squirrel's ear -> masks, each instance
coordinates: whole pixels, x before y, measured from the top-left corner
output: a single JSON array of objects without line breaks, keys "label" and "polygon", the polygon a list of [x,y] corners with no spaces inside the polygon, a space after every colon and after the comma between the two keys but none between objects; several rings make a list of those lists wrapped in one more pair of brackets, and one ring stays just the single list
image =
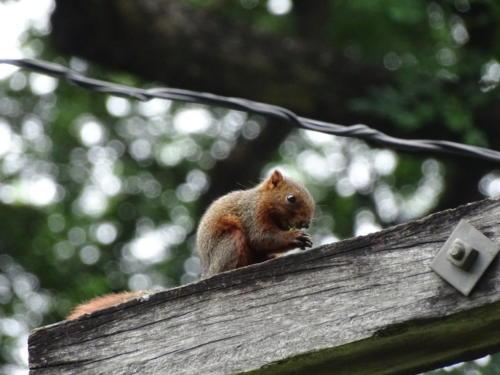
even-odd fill
[{"label": "squirrel's ear", "polygon": [[266,180],[264,184],[267,188],[272,189],[278,186],[283,180],[284,179],[282,174],[278,170],[274,170],[270,177]]}]

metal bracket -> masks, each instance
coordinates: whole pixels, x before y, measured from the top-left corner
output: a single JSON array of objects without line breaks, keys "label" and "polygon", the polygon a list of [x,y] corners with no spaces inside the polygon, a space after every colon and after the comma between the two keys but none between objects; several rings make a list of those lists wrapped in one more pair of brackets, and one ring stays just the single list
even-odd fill
[{"label": "metal bracket", "polygon": [[436,256],[430,266],[436,273],[466,296],[469,294],[495,257],[500,249],[497,245],[490,240],[466,221],[461,220],[448,239]]}]

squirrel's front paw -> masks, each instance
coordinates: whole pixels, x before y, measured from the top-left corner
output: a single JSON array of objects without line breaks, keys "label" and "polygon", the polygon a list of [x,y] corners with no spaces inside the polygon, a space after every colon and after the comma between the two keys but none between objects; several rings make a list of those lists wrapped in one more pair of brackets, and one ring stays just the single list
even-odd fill
[{"label": "squirrel's front paw", "polygon": [[299,230],[295,230],[297,231],[294,231],[294,239],[293,244],[297,247],[303,250],[308,247],[312,247],[313,242],[312,241],[311,236],[307,233],[303,231]]}]

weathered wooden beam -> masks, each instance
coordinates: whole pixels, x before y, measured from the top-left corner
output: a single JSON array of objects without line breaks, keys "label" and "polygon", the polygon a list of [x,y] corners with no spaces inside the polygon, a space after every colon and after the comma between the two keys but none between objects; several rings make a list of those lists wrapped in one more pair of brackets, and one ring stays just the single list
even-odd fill
[{"label": "weathered wooden beam", "polygon": [[461,360],[471,359],[500,349],[500,263],[496,259],[469,297],[464,297],[429,269],[429,264],[461,218],[465,219],[496,243],[500,243],[500,200],[484,200],[371,234],[320,247],[294,255],[218,275],[210,279],[155,294],[145,301],[133,301],[72,321],[62,322],[35,330],[29,340],[31,374],[226,374],[244,372],[255,374],[287,374],[300,373],[329,374],[385,374],[418,372]]}]

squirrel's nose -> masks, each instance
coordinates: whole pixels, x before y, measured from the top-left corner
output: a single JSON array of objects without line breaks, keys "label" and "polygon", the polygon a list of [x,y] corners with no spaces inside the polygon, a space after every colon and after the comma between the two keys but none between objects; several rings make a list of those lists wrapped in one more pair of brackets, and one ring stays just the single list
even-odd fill
[{"label": "squirrel's nose", "polygon": [[309,228],[309,221],[303,221],[300,223],[300,227],[303,228]]}]

